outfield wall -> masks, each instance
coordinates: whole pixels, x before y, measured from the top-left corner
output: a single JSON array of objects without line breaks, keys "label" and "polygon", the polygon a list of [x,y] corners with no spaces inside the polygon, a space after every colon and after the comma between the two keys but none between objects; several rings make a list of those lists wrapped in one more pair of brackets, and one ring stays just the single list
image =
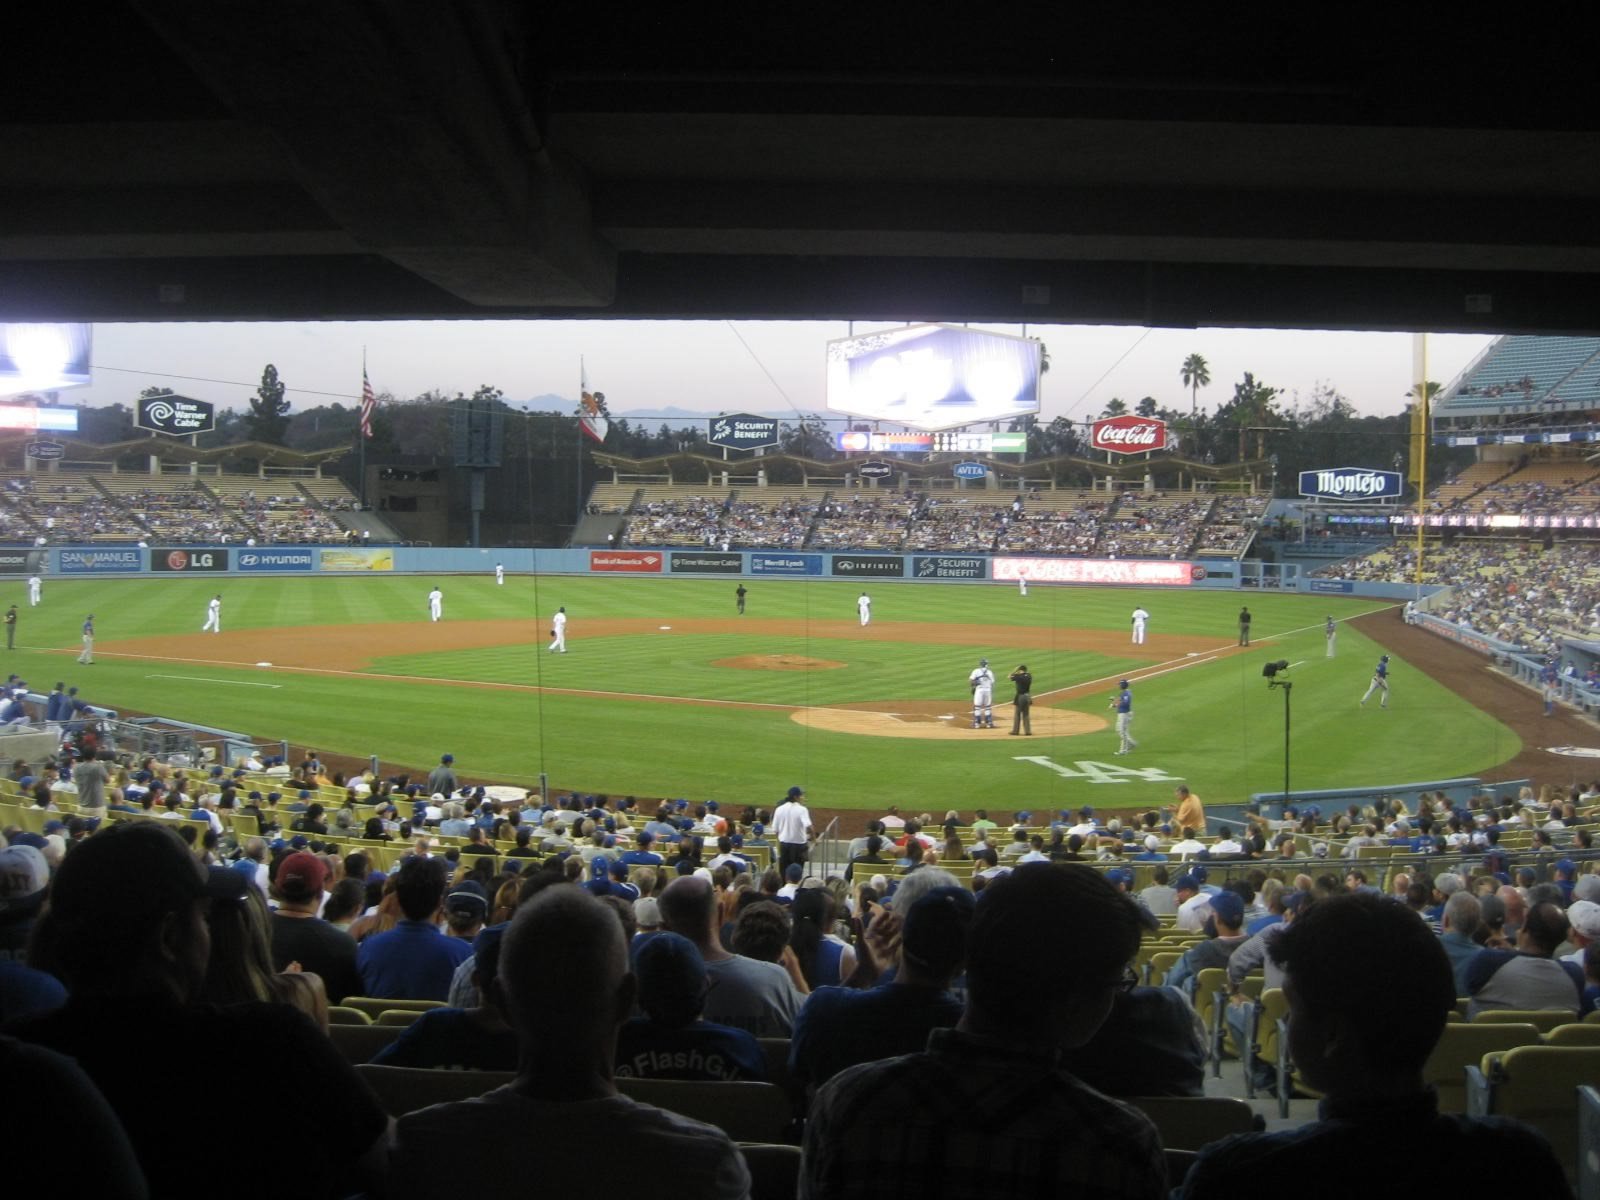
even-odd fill
[{"label": "outfield wall", "polygon": [[1417,594],[1413,585],[1302,578],[1293,573],[1282,579],[1263,577],[1260,563],[1229,560],[1094,559],[1015,555],[734,550],[679,548],[563,549],[384,546],[241,546],[168,547],[86,546],[0,552],[0,577],[24,575],[42,569],[55,578],[202,575],[245,577],[258,575],[491,574],[498,563],[510,574],[660,576],[744,579],[828,579],[870,583],[887,580],[1015,584],[1021,577],[1036,585],[1232,589],[1354,595],[1405,601]]}]

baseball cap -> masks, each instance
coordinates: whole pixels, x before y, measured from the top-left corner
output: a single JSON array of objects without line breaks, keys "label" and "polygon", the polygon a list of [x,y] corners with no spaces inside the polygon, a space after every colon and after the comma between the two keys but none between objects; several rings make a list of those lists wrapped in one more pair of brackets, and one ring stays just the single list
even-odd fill
[{"label": "baseball cap", "polygon": [[295,902],[308,901],[321,895],[326,880],[327,868],[324,862],[314,854],[301,850],[287,855],[280,864],[276,879],[278,889],[285,899]]},{"label": "baseball cap", "polygon": [[765,831],[764,823],[757,822],[752,825],[752,833],[757,836],[761,836]]},{"label": "baseball cap", "polygon": [[1563,858],[1555,864],[1555,871],[1568,875],[1573,875],[1576,871],[1576,863],[1570,858]]},{"label": "baseball cap", "polygon": [[1124,868],[1112,868],[1105,873],[1105,879],[1114,885],[1120,884],[1125,885],[1132,883],[1134,876],[1132,871]]},{"label": "baseball cap", "polygon": [[467,880],[455,886],[445,897],[445,910],[451,912],[472,913],[479,916],[486,916],[488,911],[488,896],[483,887],[475,881]]},{"label": "baseball cap", "polygon": [[492,979],[497,973],[501,947],[509,922],[503,922],[484,927],[473,940],[474,974],[484,979]]},{"label": "baseball cap", "polygon": [[1600,905],[1588,900],[1580,900],[1574,902],[1566,911],[1572,929],[1586,938],[1595,939],[1600,938]]},{"label": "baseball cap", "polygon": [[1149,851],[1154,851],[1160,846],[1160,839],[1155,833],[1146,835],[1144,839],[1144,847]]},{"label": "baseball cap", "polygon": [[987,658],[981,658],[979,665],[981,667],[988,667],[988,662]]},{"label": "baseball cap", "polygon": [[1236,892],[1223,891],[1210,897],[1210,908],[1217,919],[1227,925],[1236,927],[1242,922],[1244,913],[1244,901]]},{"label": "baseball cap", "polygon": [[1125,679],[1119,680],[1119,687],[1125,688],[1129,686],[1129,680]]},{"label": "baseball cap", "polygon": [[1574,898],[1580,900],[1588,900],[1600,902],[1600,875],[1590,875],[1581,875],[1574,884],[1573,894]]},{"label": "baseball cap", "polygon": [[638,985],[638,1004],[652,1021],[670,1027],[683,1026],[694,1020],[703,1009],[706,986],[706,967],[698,948],[686,938],[676,933],[660,932],[644,940],[634,955],[634,971]]},{"label": "baseball cap", "polygon": [[1177,878],[1173,885],[1175,890],[1188,890],[1199,891],[1199,881],[1193,873],[1185,873]]},{"label": "baseball cap", "polygon": [[121,822],[79,844],[63,862],[51,891],[52,911],[65,920],[113,921],[121,928],[142,929],[202,898],[229,902],[243,897],[247,883],[241,873],[223,867],[207,871],[166,822]]},{"label": "baseball cap", "polygon": [[787,798],[794,799],[804,795],[803,789],[798,786],[791,786],[787,792]]},{"label": "baseball cap", "polygon": [[0,917],[28,914],[38,909],[44,900],[50,878],[49,866],[43,853],[35,847],[24,845],[13,845],[0,852]]},{"label": "baseball cap", "polygon": [[454,759],[453,754],[446,754],[441,757],[441,763],[453,763]]},{"label": "baseball cap", "polygon": [[901,937],[903,955],[936,974],[952,973],[965,961],[968,934],[976,904],[976,896],[965,888],[947,886],[934,889],[917,899],[905,913]]},{"label": "baseball cap", "polygon": [[644,897],[634,902],[634,914],[636,923],[640,929],[658,929],[662,923],[659,907],[659,903],[655,897]]}]

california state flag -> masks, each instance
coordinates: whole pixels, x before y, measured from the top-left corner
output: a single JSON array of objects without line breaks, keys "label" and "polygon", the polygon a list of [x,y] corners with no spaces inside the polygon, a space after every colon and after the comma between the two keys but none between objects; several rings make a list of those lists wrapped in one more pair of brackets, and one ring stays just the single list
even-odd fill
[{"label": "california state flag", "polygon": [[580,368],[581,409],[579,415],[580,426],[584,433],[598,443],[603,443],[609,428],[609,423],[603,409],[605,398],[603,393],[590,391],[586,376],[586,370]]}]

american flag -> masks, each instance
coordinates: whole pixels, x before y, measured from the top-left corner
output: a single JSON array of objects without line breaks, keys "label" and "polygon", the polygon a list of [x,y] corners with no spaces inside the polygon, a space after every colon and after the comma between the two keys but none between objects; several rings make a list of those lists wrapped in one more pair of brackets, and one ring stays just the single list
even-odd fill
[{"label": "american flag", "polygon": [[376,404],[375,396],[364,365],[363,370],[363,382],[360,415],[360,432],[362,437],[369,439],[373,436],[372,427],[372,418]]}]

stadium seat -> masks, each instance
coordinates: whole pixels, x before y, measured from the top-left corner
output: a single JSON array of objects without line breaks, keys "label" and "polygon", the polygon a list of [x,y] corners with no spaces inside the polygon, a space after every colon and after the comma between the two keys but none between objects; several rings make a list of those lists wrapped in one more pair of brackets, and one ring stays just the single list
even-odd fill
[{"label": "stadium seat", "polygon": [[1578,1188],[1579,1200],[1600,1200],[1600,1089],[1586,1085],[1579,1088],[1579,1136],[1580,1156],[1578,1164]]},{"label": "stadium seat", "polygon": [[1556,1027],[1548,1032],[1545,1037],[1545,1044],[1556,1046],[1600,1046],[1600,1024],[1571,1022]]},{"label": "stadium seat", "polygon": [[434,1104],[470,1099],[512,1082],[516,1076],[511,1072],[440,1070],[372,1065],[364,1062],[355,1068],[372,1088],[383,1108],[394,1118]]},{"label": "stadium seat", "polygon": [[342,1057],[351,1064],[366,1063],[383,1048],[398,1038],[403,1031],[403,1027],[396,1026],[345,1024],[334,1024],[329,1027],[330,1039]]},{"label": "stadium seat", "polygon": [[391,998],[357,997],[346,997],[343,1002],[344,1006],[361,1010],[375,1021],[386,1011],[405,1010],[420,1012],[430,1009],[444,1006],[442,1002],[427,1000],[415,1000]]},{"label": "stadium seat", "polygon": [[1144,1112],[1157,1127],[1164,1148],[1196,1151],[1209,1143],[1232,1134],[1262,1129],[1265,1125],[1246,1101],[1229,1097],[1132,1097],[1124,1101]]},{"label": "stadium seat", "polygon": [[1167,974],[1182,956],[1182,951],[1162,951],[1153,955],[1147,965],[1145,983],[1152,986],[1163,986]]},{"label": "stadium seat", "polygon": [[371,1015],[359,1009],[343,1005],[331,1005],[328,1010],[330,1025],[369,1025],[373,1023]]},{"label": "stadium seat", "polygon": [[1575,1014],[1570,1012],[1533,1010],[1485,1010],[1472,1019],[1472,1024],[1512,1023],[1533,1025],[1542,1033],[1546,1033],[1562,1025],[1575,1022]]},{"label": "stadium seat", "polygon": [[1529,1023],[1502,1023],[1480,1024],[1447,1024],[1423,1069],[1424,1082],[1436,1088],[1441,1112],[1462,1113],[1467,1111],[1466,1067],[1480,1063],[1485,1055],[1497,1051],[1505,1051],[1519,1046],[1540,1044],[1540,1031]]},{"label": "stadium seat", "polygon": [[793,1200],[798,1191],[801,1162],[801,1152],[799,1146],[762,1143],[740,1143],[738,1148],[751,1175],[750,1200]]},{"label": "stadium seat", "polygon": [[1221,1046],[1224,1024],[1221,1008],[1226,1005],[1227,972],[1225,968],[1206,968],[1197,973],[1195,980],[1194,1006],[1207,1032],[1207,1052],[1211,1061],[1214,1075],[1220,1077],[1221,1069]]},{"label": "stadium seat", "polygon": [[692,1082],[664,1080],[620,1078],[615,1081],[619,1090],[636,1100],[717,1126],[735,1141],[770,1144],[790,1140],[791,1109],[789,1100],[781,1088],[769,1083],[733,1082]]},{"label": "stadium seat", "polygon": [[1274,1065],[1278,1062],[1279,1023],[1287,1019],[1288,1005],[1284,991],[1279,988],[1263,990],[1258,998],[1250,1003],[1245,1026],[1253,1031],[1249,1044],[1243,1048],[1244,1081],[1247,1098],[1254,1099],[1256,1095],[1254,1080],[1256,1062]]},{"label": "stadium seat", "polygon": [[380,1026],[404,1028],[414,1023],[422,1014],[424,1010],[414,1009],[400,1009],[388,1008],[379,1013],[374,1023]]},{"label": "stadium seat", "polygon": [[1528,1123],[1544,1134],[1571,1181],[1576,1181],[1579,1172],[1578,1117],[1579,1109],[1578,1088],[1600,1080],[1600,1047],[1524,1046],[1507,1051],[1487,1072],[1477,1067],[1467,1067],[1468,1112],[1473,1115],[1509,1116]]}]

